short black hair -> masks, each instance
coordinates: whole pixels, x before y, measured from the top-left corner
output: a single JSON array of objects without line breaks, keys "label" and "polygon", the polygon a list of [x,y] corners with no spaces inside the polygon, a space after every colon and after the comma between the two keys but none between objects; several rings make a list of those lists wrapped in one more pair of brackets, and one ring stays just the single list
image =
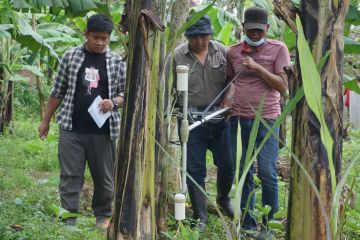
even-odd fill
[{"label": "short black hair", "polygon": [[106,32],[110,35],[113,29],[114,25],[111,19],[107,16],[103,14],[100,13],[98,14],[93,15],[88,19],[87,24],[87,31],[90,32]]}]

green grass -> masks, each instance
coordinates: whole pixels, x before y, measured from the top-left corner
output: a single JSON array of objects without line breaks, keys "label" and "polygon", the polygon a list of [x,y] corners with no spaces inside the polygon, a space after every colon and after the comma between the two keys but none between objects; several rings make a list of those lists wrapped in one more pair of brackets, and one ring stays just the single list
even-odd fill
[{"label": "green grass", "polygon": [[[16,115],[16,119],[3,135],[0,136],[0,239],[82,239],[106,239],[104,231],[95,228],[95,219],[88,208],[82,209],[82,216],[78,219],[76,227],[70,227],[66,226],[60,221],[53,208],[59,206],[59,196],[58,192],[59,174],[59,168],[57,156],[58,130],[57,124],[52,124],[50,133],[47,139],[43,141],[39,139],[37,135],[38,117],[26,112]],[[89,182],[89,173],[87,172],[86,182]],[[90,203],[81,205],[89,205]]]},{"label": "green grass", "polygon": [[[18,110],[14,121],[4,134],[0,136],[0,239],[95,239],[106,239],[105,233],[95,227],[95,221],[90,208],[90,200],[82,198],[81,209],[82,216],[78,218],[76,228],[64,226],[53,209],[59,205],[58,185],[59,181],[59,168],[57,156],[58,127],[56,123],[52,124],[50,133],[47,139],[43,141],[38,138],[37,133],[38,119],[37,112],[23,109]],[[217,216],[209,213],[209,225],[204,232],[199,233],[198,229],[190,229],[190,217],[183,222],[188,235],[192,237],[187,239],[227,239],[223,224]],[[344,231],[344,236],[348,239],[360,239],[360,202],[356,201],[354,209],[348,209]],[[288,182],[280,181],[279,201],[282,211],[273,227],[277,229],[276,239],[284,239],[284,228],[288,197]],[[360,148],[360,130],[351,130],[349,139],[343,144],[343,169],[349,161],[354,158],[356,153]],[[216,176],[216,170],[210,153],[207,157],[208,172],[207,183],[207,191],[211,200],[215,202],[216,192],[215,186]],[[348,182],[348,186],[355,179],[354,192],[360,192],[359,180],[360,166],[358,163],[352,170]],[[185,230],[179,230],[177,222],[170,215],[168,219],[169,227],[168,235],[177,236]],[[260,208],[261,196],[260,181],[256,179],[257,184],[256,201],[258,206],[255,210],[257,214],[262,214],[265,210]],[[85,179],[87,185],[91,185],[91,177],[87,170]],[[281,151],[280,158],[289,160],[289,156],[285,151]],[[234,198],[234,188],[231,194]],[[230,226],[230,218],[227,222]],[[242,239],[253,239],[250,237]]]},{"label": "green grass", "polygon": [[[360,192],[360,164],[355,164],[348,178],[347,184],[350,188],[352,182],[355,181],[355,183],[353,191],[355,195],[353,201],[355,202],[355,209],[348,207],[346,217],[344,229],[345,235],[350,239],[360,239],[360,205],[359,196],[356,196],[356,193]],[[349,135],[349,139],[344,142],[343,149],[343,170],[347,164],[356,156],[360,149],[360,129],[358,130],[351,130]]]}]

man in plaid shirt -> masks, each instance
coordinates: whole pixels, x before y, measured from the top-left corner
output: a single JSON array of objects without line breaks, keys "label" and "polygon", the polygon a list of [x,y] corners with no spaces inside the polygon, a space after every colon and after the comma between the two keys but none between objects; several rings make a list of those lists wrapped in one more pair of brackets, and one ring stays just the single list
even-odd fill
[{"label": "man in plaid shirt", "polygon": [[[60,126],[58,153],[61,171],[59,188],[62,208],[75,213],[79,212],[79,201],[84,179],[85,164],[88,164],[94,184],[94,193],[92,201],[92,208],[96,217],[97,226],[107,228],[112,212],[111,206],[114,186],[113,178],[115,155],[115,142],[119,135],[120,125],[120,113],[116,110],[123,104],[126,67],[119,56],[112,52],[107,47],[113,27],[113,23],[108,17],[102,14],[96,14],[89,18],[85,35],[87,40],[85,44],[74,48],[66,52],[61,61],[57,77],[48,102],[45,114],[38,130],[40,138],[45,138],[49,131],[49,124],[52,116],[57,108],[61,105],[57,120]],[[94,100],[99,95],[102,99],[98,106],[102,113],[112,112],[110,116],[100,128],[87,111]],[[76,224],[76,218],[68,218],[63,221],[70,226]]]}]

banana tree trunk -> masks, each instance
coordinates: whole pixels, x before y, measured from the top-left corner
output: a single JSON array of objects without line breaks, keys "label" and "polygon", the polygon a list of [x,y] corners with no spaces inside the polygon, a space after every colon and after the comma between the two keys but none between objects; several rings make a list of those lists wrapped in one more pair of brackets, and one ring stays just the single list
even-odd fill
[{"label": "banana tree trunk", "polygon": [[[334,141],[333,154],[336,175],[339,176],[341,166],[342,148],[342,90],[341,81],[343,69],[342,65],[343,59],[343,32],[344,20],[349,4],[348,0],[331,1],[323,0],[312,1],[308,0],[301,0],[300,16],[305,34],[316,63],[331,49],[330,55],[321,70],[322,94],[325,118]],[[324,205],[326,214],[329,220],[332,198],[331,183],[328,160],[325,148],[321,141],[320,134],[320,125],[314,114],[309,108],[304,98],[297,106],[293,116],[293,129],[292,150],[306,169],[319,191],[321,199]],[[312,240],[330,239],[333,237],[326,234],[325,222],[319,206],[319,201],[298,165],[293,161],[291,175],[287,232],[287,239],[307,239]],[[299,73],[298,84],[302,84],[300,69],[299,65],[296,65]]]},{"label": "banana tree trunk", "polygon": [[[168,155],[162,150],[157,147],[156,150],[156,156],[159,160],[157,175],[157,183],[161,184],[157,191],[158,201],[156,219],[157,217],[157,222],[158,232],[167,232],[167,216],[170,206],[170,211],[174,209],[174,207],[171,195],[179,191],[180,181],[180,175],[178,170],[178,166],[174,160],[180,159],[180,147],[177,145],[169,143],[178,141],[177,121],[176,117],[172,117],[172,106],[173,100],[172,87],[173,85],[169,73],[170,67],[165,65],[171,62],[164,59],[163,69],[160,80],[159,94],[157,127],[157,139],[163,148],[167,151]],[[175,34],[186,20],[190,3],[188,0],[174,1],[171,13],[171,17],[168,40],[174,39]],[[180,38],[176,40],[176,46],[186,39],[180,37]]]},{"label": "banana tree trunk", "polygon": [[13,117],[13,85],[11,81],[5,81],[5,84],[4,84],[0,82],[0,133],[4,132],[6,126],[12,121]]},{"label": "banana tree trunk", "polygon": [[[188,11],[190,6],[190,1],[186,0],[178,0],[173,2],[173,4],[171,14],[171,18],[169,35],[168,39],[171,40],[174,36],[175,38],[175,34],[182,24],[184,24],[188,15]],[[176,46],[180,45],[181,43],[185,41],[185,37],[179,37],[176,42]]]},{"label": "banana tree trunk", "polygon": [[[5,101],[3,91],[3,85],[1,81],[0,82],[0,134],[3,133],[5,126],[5,110],[4,112],[5,106]],[[2,73],[0,73],[0,80],[3,80],[2,76],[1,78]],[[0,67],[0,71],[2,70]]]},{"label": "banana tree trunk", "polygon": [[[45,113],[45,106],[46,108],[45,101],[45,96],[44,94],[42,85],[43,79],[42,77],[36,76],[36,89],[38,94],[40,107],[40,119],[42,120]],[[32,17],[32,28],[35,33],[36,31],[36,16],[33,12]],[[40,69],[41,69],[40,59],[37,59],[36,62],[37,67]]]},{"label": "banana tree trunk", "polygon": [[6,124],[10,123],[13,119],[13,101],[14,97],[13,82],[11,81],[8,82],[7,93],[6,109],[5,112],[5,122]]},{"label": "banana tree trunk", "polygon": [[108,235],[110,239],[156,239],[155,204],[155,171],[157,164],[155,157],[155,135],[159,65],[160,33],[159,29],[164,30],[156,15],[158,9],[158,2],[149,0],[141,1],[126,1],[126,18],[123,22],[128,25],[124,28],[129,29],[129,49],[126,87],[125,94],[126,99],[123,112],[118,150],[118,157],[115,181],[115,202],[114,217]]},{"label": "banana tree trunk", "polygon": [[[168,231],[167,224],[167,220],[168,208],[170,200],[169,193],[169,186],[171,186],[171,179],[170,162],[167,156],[163,150],[168,148],[169,140],[168,131],[169,121],[167,121],[167,117],[171,114],[168,107],[169,103],[168,91],[166,91],[168,84],[169,86],[168,80],[165,76],[163,69],[163,66],[165,62],[166,48],[166,34],[164,32],[159,36],[160,40],[159,53],[158,58],[159,68],[157,105],[156,118],[156,133],[155,137],[157,142],[159,145],[156,144],[155,149],[155,157],[156,161],[155,170],[155,181],[157,186],[155,190],[156,206],[156,223],[158,239],[162,239],[159,233]],[[165,21],[166,1],[158,1],[159,16],[161,17],[162,21]]]},{"label": "banana tree trunk", "polygon": [[[13,85],[12,81],[6,80],[8,81],[4,80],[5,84],[4,84],[0,82],[0,133],[3,133],[6,126],[12,121],[13,117]],[[0,76],[0,78],[2,81],[3,79]]]},{"label": "banana tree trunk", "polygon": [[[4,132],[6,126],[12,121],[13,117],[13,82],[9,80],[9,75],[6,71],[4,66],[0,66],[0,133]],[[0,55],[0,62],[5,64],[5,65],[9,66],[10,58],[11,40],[6,39],[2,39],[0,43],[1,47],[2,47]]]}]

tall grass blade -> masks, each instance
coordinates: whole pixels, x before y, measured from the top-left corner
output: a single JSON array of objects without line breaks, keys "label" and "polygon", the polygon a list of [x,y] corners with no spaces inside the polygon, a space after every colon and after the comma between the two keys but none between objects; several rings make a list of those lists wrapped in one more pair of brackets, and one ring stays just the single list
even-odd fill
[{"label": "tall grass blade", "polygon": [[[235,207],[239,208],[241,205],[242,191],[245,181],[246,176],[252,165],[256,157],[251,158],[252,153],[254,152],[254,148],[257,134],[259,126],[261,114],[262,113],[263,105],[265,100],[265,96],[263,96],[258,107],[258,109],[256,112],[256,116],[251,130],[250,135],[247,152],[246,151],[246,156],[244,164],[244,168],[241,177],[237,174],[235,177],[240,179],[237,185],[236,186],[236,196],[235,203],[238,205]],[[241,222],[237,221],[234,225],[237,226],[241,226]],[[240,233],[241,232],[237,231],[237,238],[239,239],[241,238]],[[238,227],[239,231],[242,227]],[[239,174],[239,172],[236,173]],[[241,154],[240,157],[241,159]]]},{"label": "tall grass blade", "polygon": [[304,175],[308,181],[316,196],[319,202],[320,208],[324,219],[325,225],[326,230],[327,240],[331,239],[329,224],[329,218],[327,214],[326,213],[324,205],[319,192],[311,177],[296,155],[287,147],[280,137],[274,134],[274,127],[270,127],[267,122],[263,119],[261,119],[261,120],[264,125],[268,129],[269,133],[273,134],[283,145],[288,151],[291,155],[293,159],[298,165],[302,171]]},{"label": "tall grass blade", "polygon": [[327,60],[330,54],[331,50],[328,50],[322,57],[317,65],[317,71],[320,73],[323,66]]},{"label": "tall grass blade", "polygon": [[245,206],[244,213],[242,215],[241,222],[242,224],[245,218],[246,213],[247,214],[250,204],[251,200],[251,198],[257,191],[257,189],[253,189],[255,190],[251,191],[248,198]]},{"label": "tall grass blade", "polygon": [[[267,140],[268,140],[275,128],[279,127],[283,121],[284,122],[286,120],[286,116],[290,114],[293,109],[295,108],[297,103],[301,100],[304,95],[304,90],[301,86],[297,91],[293,98],[288,102],[283,111],[276,121],[275,122],[272,128],[272,132],[268,132],[265,136],[263,140],[255,151],[252,157],[249,162],[249,164],[252,164]],[[242,174],[243,182],[239,182],[236,187],[236,196],[235,201],[237,205],[238,203],[238,205],[234,207],[240,207],[241,199],[241,194],[243,187],[245,177],[251,165],[250,165],[248,169],[244,169],[243,173]],[[239,233],[240,229],[240,227],[238,232],[237,230],[237,239],[241,239],[241,237]],[[240,226],[240,224],[234,219],[234,225],[236,225]],[[260,106],[259,109],[260,111]]]},{"label": "tall grass blade", "polygon": [[[241,128],[239,122],[237,122],[237,134],[236,153],[236,159],[235,186],[238,186],[239,184],[240,164],[240,159],[242,155],[242,145],[241,132]],[[236,194],[234,202],[235,205],[234,210],[234,217],[233,221],[234,223],[238,222],[239,217],[241,213],[240,204],[240,199],[239,199]],[[241,229],[239,229],[235,231],[237,232]],[[236,226],[236,224],[233,225]],[[234,234],[237,235],[239,234]]]}]

